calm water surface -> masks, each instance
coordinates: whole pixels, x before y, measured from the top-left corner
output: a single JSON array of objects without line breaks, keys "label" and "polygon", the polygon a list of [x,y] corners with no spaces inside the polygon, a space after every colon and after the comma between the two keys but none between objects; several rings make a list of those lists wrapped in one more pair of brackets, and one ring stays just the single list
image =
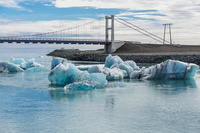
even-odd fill
[{"label": "calm water surface", "polygon": [[[194,79],[186,80],[173,80],[161,81],[157,80],[149,81],[127,80],[111,82],[104,88],[86,91],[80,91],[64,89],[62,86],[52,86],[48,80],[48,75],[49,71],[46,72],[34,73],[18,73],[12,74],[4,73],[0,73],[0,133],[33,133],[38,132],[47,133],[69,133],[81,133],[79,132],[86,133],[100,133],[104,132],[113,133],[144,133],[170,133],[168,132],[176,133],[196,133],[200,131],[200,73],[198,73]],[[13,47],[12,45],[0,44],[0,61],[10,60],[10,57],[22,57],[26,60],[34,57],[36,61],[50,68],[51,57],[47,57],[44,55],[56,48],[65,47],[60,45],[43,45],[42,47],[39,45],[28,45],[18,44]],[[83,62],[72,62],[77,65],[86,64]],[[76,46],[66,47],[67,48],[76,48]]]}]

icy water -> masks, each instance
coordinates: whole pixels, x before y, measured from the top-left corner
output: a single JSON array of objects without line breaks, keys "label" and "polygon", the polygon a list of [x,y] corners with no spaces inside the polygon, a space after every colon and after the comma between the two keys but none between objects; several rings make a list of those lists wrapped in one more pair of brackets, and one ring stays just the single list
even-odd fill
[{"label": "icy water", "polygon": [[[0,73],[0,133],[35,133],[37,132],[44,133],[100,133],[104,132],[111,133],[185,133],[196,133],[200,131],[200,74],[199,71],[194,79],[186,80],[160,80],[145,81],[131,80],[127,79],[122,81],[117,81],[109,82],[105,88],[91,90],[85,91],[64,89],[62,86],[52,86],[48,80],[48,75],[49,71],[45,72],[35,73],[15,73],[11,74],[5,73]],[[46,54],[54,49],[63,47],[68,48],[80,48],[80,46],[46,45],[16,44],[18,45],[6,44],[0,44],[0,61],[10,60],[10,57],[22,57],[26,60],[31,58],[35,58],[37,62],[50,68],[51,58],[44,55]],[[92,62],[71,62],[77,65],[86,65],[93,64]],[[90,49],[86,46],[83,46],[82,49]]]}]

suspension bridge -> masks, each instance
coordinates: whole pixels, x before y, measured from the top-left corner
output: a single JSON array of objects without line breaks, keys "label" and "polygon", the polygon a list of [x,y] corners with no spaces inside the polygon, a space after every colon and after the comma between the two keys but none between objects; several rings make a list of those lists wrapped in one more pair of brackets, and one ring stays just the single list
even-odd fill
[{"label": "suspension bridge", "polygon": [[114,52],[126,42],[127,41],[116,41],[115,38],[115,29],[114,27],[115,21],[123,25],[148,37],[161,43],[164,42],[169,42],[164,39],[159,37],[154,34],[147,31],[140,27],[135,25],[128,21],[116,16],[112,15],[110,16],[105,16],[105,18],[100,18],[86,23],[80,24],[74,27],[69,28],[51,32],[40,33],[24,35],[16,36],[4,36],[0,37],[0,43],[39,43],[44,44],[42,43],[53,44],[85,44],[100,45],[104,45],[104,52],[106,53],[110,53]]}]

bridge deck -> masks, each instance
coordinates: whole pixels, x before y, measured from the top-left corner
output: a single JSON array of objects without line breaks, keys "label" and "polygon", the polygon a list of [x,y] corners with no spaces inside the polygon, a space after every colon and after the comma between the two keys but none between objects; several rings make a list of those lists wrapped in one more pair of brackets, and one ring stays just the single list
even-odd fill
[{"label": "bridge deck", "polygon": [[112,42],[108,42],[101,40],[77,40],[73,39],[75,40],[58,39],[0,39],[0,43],[5,43],[3,42],[12,43],[14,42],[19,43],[47,43],[52,44],[54,43],[59,44],[63,44],[61,43],[66,44],[89,44],[100,45],[104,45],[109,44]]}]

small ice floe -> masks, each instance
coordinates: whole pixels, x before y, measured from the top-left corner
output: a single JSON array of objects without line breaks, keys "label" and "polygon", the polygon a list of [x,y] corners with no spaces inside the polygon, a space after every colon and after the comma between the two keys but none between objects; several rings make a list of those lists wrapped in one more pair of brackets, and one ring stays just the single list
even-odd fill
[{"label": "small ice floe", "polygon": [[0,62],[0,72],[23,72],[24,71],[20,66],[13,63],[11,63],[7,61],[3,62]]},{"label": "small ice floe", "polygon": [[15,64],[22,67],[25,67],[25,60],[22,58],[15,58],[11,57],[10,62],[11,63]]},{"label": "small ice floe", "polygon": [[34,61],[36,60],[34,58],[30,59],[26,62],[23,58],[11,58],[10,62],[6,61],[8,62],[0,62],[0,72],[34,72],[47,71],[48,69],[42,65]]}]

